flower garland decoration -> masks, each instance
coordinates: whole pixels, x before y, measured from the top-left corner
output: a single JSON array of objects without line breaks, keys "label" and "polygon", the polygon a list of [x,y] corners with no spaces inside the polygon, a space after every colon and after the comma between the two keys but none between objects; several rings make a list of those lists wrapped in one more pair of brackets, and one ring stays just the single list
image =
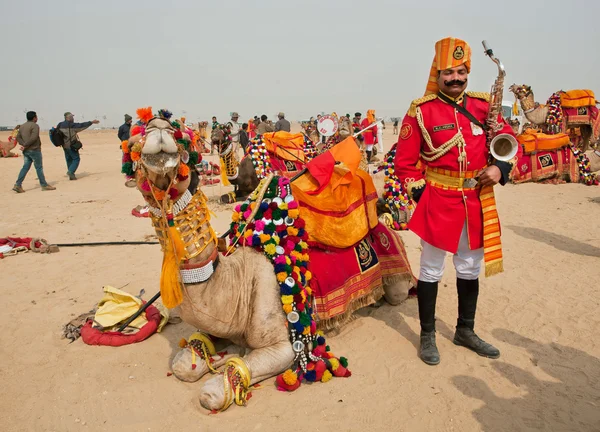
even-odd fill
[{"label": "flower garland decoration", "polygon": [[573,144],[570,145],[571,150],[577,161],[579,170],[579,182],[583,183],[588,186],[595,185],[599,185],[600,182],[597,177],[595,173],[591,172],[591,168],[589,159],[585,153],[578,148]]},{"label": "flower garland decoration", "polygon": [[548,113],[546,119],[546,123],[549,134],[556,134],[561,132],[563,121],[563,113],[561,105],[561,97],[562,91],[560,91],[552,94],[547,102],[548,109]]},{"label": "flower garland decoration", "polygon": [[393,230],[407,230],[407,223],[399,223],[396,215],[400,212],[404,212],[410,215],[414,209],[414,203],[408,196],[401,182],[395,173],[394,162],[397,146],[397,142],[385,156],[383,162],[375,169],[374,174],[383,171],[385,175],[384,180],[384,190],[383,197],[388,208],[394,216]]},{"label": "flower garland decoration", "polygon": [[[305,229],[305,222],[299,215],[298,202],[293,198],[289,178],[275,176],[268,176],[262,180],[257,189],[241,204],[237,205],[232,216],[230,240],[230,249],[241,246],[249,246],[263,252],[273,265],[280,291],[283,310],[286,316],[290,340],[295,354],[294,365],[276,378],[277,388],[283,391],[292,391],[298,388],[302,382],[328,381],[332,376],[347,377],[351,375],[345,358],[336,358],[330,351],[322,334],[316,331],[316,324],[312,306],[313,300],[310,282],[312,275],[309,270],[308,235]],[[258,202],[259,191],[265,190],[262,200]]]},{"label": "flower garland decoration", "polygon": [[270,157],[261,136],[256,139],[249,142],[246,151],[246,155],[250,157],[252,161],[258,179],[262,179],[274,172],[270,161]]}]

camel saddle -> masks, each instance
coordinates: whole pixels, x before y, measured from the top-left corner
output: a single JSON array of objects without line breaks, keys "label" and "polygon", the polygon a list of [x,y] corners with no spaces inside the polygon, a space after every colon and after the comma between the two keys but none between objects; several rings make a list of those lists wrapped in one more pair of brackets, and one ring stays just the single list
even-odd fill
[{"label": "camel saddle", "polygon": [[517,137],[518,142],[523,146],[523,152],[525,155],[534,154],[540,151],[550,151],[559,149],[569,145],[570,143],[569,135],[562,133],[551,135],[543,133],[537,132],[533,129],[527,129],[526,131]]},{"label": "camel saddle", "polygon": [[294,134],[283,131],[262,134],[262,138],[265,144],[267,151],[272,159],[277,159],[302,164],[306,163],[304,151],[304,135],[301,133],[296,133]]},{"label": "camel saddle", "polygon": [[590,90],[582,89],[584,90],[571,90],[561,93],[561,106],[564,108],[578,108],[582,107],[595,106],[596,102],[594,93]]},{"label": "camel saddle", "polygon": [[365,171],[358,169],[361,154],[353,138],[349,137],[329,151],[313,159],[307,166],[308,171],[291,184],[293,195],[299,203],[300,216],[305,220],[306,229],[309,234],[309,244],[314,247],[343,249],[356,245],[378,224],[376,205],[378,195],[371,176]]}]

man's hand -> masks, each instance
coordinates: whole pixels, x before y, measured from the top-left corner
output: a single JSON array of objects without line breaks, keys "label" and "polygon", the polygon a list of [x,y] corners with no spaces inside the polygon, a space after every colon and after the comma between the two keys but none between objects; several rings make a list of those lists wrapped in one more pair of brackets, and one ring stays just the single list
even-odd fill
[{"label": "man's hand", "polygon": [[19,150],[23,152],[25,148],[23,148],[25,147],[21,145],[20,147],[19,145]]},{"label": "man's hand", "polygon": [[99,120],[94,120],[93,119],[92,124],[98,124],[99,122]]},{"label": "man's hand", "polygon": [[497,166],[493,165],[486,168],[480,173],[478,178],[479,182],[482,186],[493,186],[497,184],[500,180],[502,176],[500,169]]}]

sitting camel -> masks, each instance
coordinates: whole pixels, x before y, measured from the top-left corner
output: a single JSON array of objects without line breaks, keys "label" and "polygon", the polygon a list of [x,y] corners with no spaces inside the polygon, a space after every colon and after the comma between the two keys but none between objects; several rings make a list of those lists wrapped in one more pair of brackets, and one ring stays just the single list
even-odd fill
[{"label": "sitting camel", "polygon": [[12,153],[11,149],[12,151],[16,147],[17,143],[17,137],[20,126],[21,125],[17,125],[13,130],[10,137],[9,136],[8,142],[0,141],[0,157],[6,158],[11,157],[18,157],[18,154]]},{"label": "sitting camel", "polygon": [[8,142],[0,141],[0,157],[6,158],[11,157],[18,157],[18,154],[13,153],[12,150],[16,147],[17,143],[16,140],[10,140],[10,138]]},{"label": "sitting camel", "polygon": [[[175,356],[172,365],[173,373],[182,381],[195,382],[208,372],[225,364],[225,372],[208,380],[200,390],[200,403],[209,410],[223,410],[233,403],[244,404],[249,386],[286,371],[277,378],[278,385],[292,387],[299,385],[289,367],[309,361],[332,370],[335,376],[343,376],[343,361],[327,355],[323,339],[314,334],[314,321],[301,333],[297,333],[298,315],[294,310],[286,315],[282,306],[280,273],[275,273],[273,265],[265,255],[250,247],[240,247],[231,254],[219,255],[215,233],[209,222],[210,215],[205,196],[199,188],[197,174],[185,164],[189,157],[185,142],[174,139],[174,128],[166,118],[154,117],[147,120],[144,132],[132,138],[138,188],[150,206],[151,219],[164,253],[161,289],[163,303],[170,308],[178,306],[183,321],[214,337],[230,340],[234,344],[226,348],[227,354],[222,357],[214,356],[214,348],[205,334],[197,334],[186,343],[194,349],[184,349]],[[396,304],[405,296],[411,282],[391,277],[384,281],[385,298]],[[254,196],[266,193],[272,183],[267,182]],[[303,272],[297,283],[308,281],[309,277]],[[309,370],[298,378],[306,377],[319,371]],[[284,226],[294,222],[290,212]],[[196,364],[197,352],[205,359]],[[310,303],[303,304],[302,309],[312,310]],[[286,185],[284,178],[279,185]],[[299,295],[293,295],[294,303]],[[328,373],[321,370],[323,377]]]},{"label": "sitting camel", "polygon": [[[600,120],[592,120],[596,117],[590,113],[593,111],[598,112],[594,101],[589,100],[595,105],[584,106],[574,109],[577,115],[571,117],[566,114],[565,107],[561,106],[563,95],[568,95],[569,92],[560,91],[553,94],[546,104],[541,104],[535,101],[535,97],[530,85],[513,85],[508,88],[519,101],[525,116],[530,123],[542,129],[542,132],[551,134],[562,133],[566,133],[572,135],[573,143],[579,147],[584,152],[588,150],[591,143],[597,140],[599,136],[594,136],[595,122]],[[580,131],[577,137],[572,132],[576,130]],[[574,91],[587,94],[591,92],[585,91]]]}]

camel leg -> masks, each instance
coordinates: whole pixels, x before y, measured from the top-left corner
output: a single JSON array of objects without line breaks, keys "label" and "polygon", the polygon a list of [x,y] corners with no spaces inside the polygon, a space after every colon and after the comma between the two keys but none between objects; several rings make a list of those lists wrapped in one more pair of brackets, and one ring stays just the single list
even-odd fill
[{"label": "camel leg", "polygon": [[[172,362],[172,372],[179,380],[187,382],[193,382],[197,381],[210,371],[205,361],[198,356],[196,356],[196,369],[192,368],[192,355],[190,349],[181,349],[175,356]],[[216,369],[224,365],[231,357],[240,357],[244,355],[246,350],[243,348],[233,344],[227,347],[223,350],[228,353],[221,357],[217,355],[212,356],[214,361],[211,365]]]},{"label": "camel leg", "polygon": [[393,306],[399,305],[401,303],[407,298],[409,289],[412,287],[412,283],[410,277],[402,276],[388,276],[383,278],[384,290],[384,296],[386,301]]},{"label": "camel leg", "polygon": [[[278,284],[270,263],[265,258],[261,257],[265,265],[255,264],[257,270],[250,276],[254,276],[253,291],[253,300],[249,309],[252,314],[248,322],[245,338],[248,345],[253,350],[243,359],[251,374],[251,385],[274,376],[282,372],[292,364],[294,355],[285,324],[285,316],[282,310]],[[221,409],[225,403],[225,398],[223,377],[216,377],[207,381],[201,391],[200,402],[204,407],[210,410]]]},{"label": "camel leg", "polygon": [[[290,367],[294,357],[294,353],[289,340],[279,342],[272,346],[254,350],[243,359],[251,373],[251,385],[255,384],[278,374]],[[202,406],[209,410],[220,410],[224,405],[225,398],[223,377],[219,375],[208,380],[201,390],[200,398],[200,402]]]}]

